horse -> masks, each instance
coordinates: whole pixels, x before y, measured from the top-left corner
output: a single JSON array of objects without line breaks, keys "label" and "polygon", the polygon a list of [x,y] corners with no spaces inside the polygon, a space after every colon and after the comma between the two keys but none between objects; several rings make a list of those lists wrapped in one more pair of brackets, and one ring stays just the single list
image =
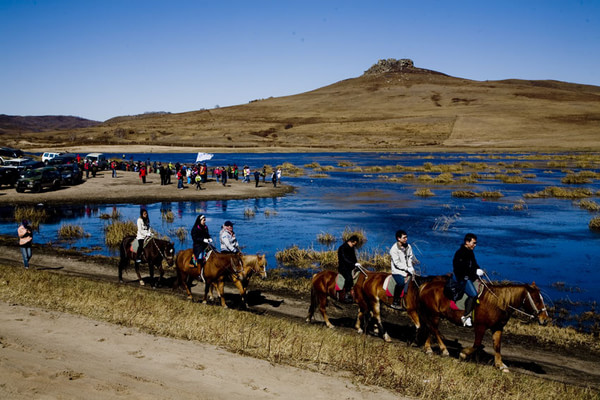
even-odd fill
[{"label": "horse", "polygon": [[238,289],[245,304],[245,292],[241,282],[243,279],[243,263],[241,254],[237,253],[220,253],[215,250],[213,250],[207,259],[203,268],[191,264],[193,253],[193,249],[187,249],[178,252],[175,265],[176,265],[177,279],[174,288],[183,286],[187,293],[188,299],[192,299],[192,295],[188,283],[188,278],[197,278],[201,275],[205,282],[205,291],[202,303],[207,304],[208,294],[209,290],[214,283],[217,288],[222,307],[227,308],[223,295],[224,289],[224,282],[219,280],[226,275],[235,276],[234,284]]},{"label": "horse", "polygon": [[[154,287],[154,266],[158,267],[160,275],[158,283],[162,280],[164,273],[162,262],[165,259],[170,268],[173,266],[175,253],[173,242],[154,238],[150,238],[148,242],[142,251],[142,261],[148,264],[152,287]],[[126,236],[121,242],[119,249],[120,251],[120,259],[118,267],[118,274],[119,282],[123,283],[122,273],[129,265],[131,260],[136,260],[138,254],[133,252],[131,247],[132,243],[135,239],[135,236]],[[141,277],[139,269],[139,263],[135,262],[135,270],[140,285],[144,286],[144,282]]]},{"label": "horse", "polygon": [[[362,333],[361,322],[363,319],[366,332],[370,318],[375,318],[376,331],[380,333],[385,342],[390,342],[391,339],[383,326],[381,318],[381,304],[391,307],[394,297],[387,294],[384,285],[385,280],[392,275],[391,273],[381,272],[365,272],[364,279],[359,279],[354,287],[355,298],[356,302],[359,306],[359,312],[357,317],[356,326],[359,333]],[[421,327],[418,312],[418,304],[419,290],[417,282],[422,283],[423,280],[431,280],[435,277],[422,277],[415,276],[410,281],[405,295],[401,298],[402,306],[415,326],[417,330]],[[395,290],[402,290],[403,286],[397,286]]]},{"label": "horse", "polygon": [[[534,283],[530,284],[486,284],[479,297],[479,305],[475,306],[473,323],[475,332],[475,340],[473,346],[460,352],[460,358],[465,359],[483,348],[482,341],[484,334],[487,329],[491,330],[495,350],[494,365],[504,372],[508,372],[506,365],[502,362],[501,351],[501,342],[503,329],[514,312],[519,312],[536,319],[540,325],[544,325],[550,320],[539,289]],[[445,280],[439,280],[426,283],[421,287],[419,298],[419,313],[427,328],[436,336],[442,355],[448,356],[449,354],[438,329],[440,318],[445,318],[454,324],[462,326],[461,318],[463,311],[451,306],[451,302],[444,294]],[[427,353],[432,355],[431,344],[431,335],[428,334],[424,347]]]},{"label": "horse", "polygon": [[[256,274],[264,280],[267,276],[266,268],[267,264],[266,255],[264,254],[261,255],[257,253],[256,255],[242,255],[243,269],[241,275],[242,277],[241,282],[243,289],[243,293],[242,300],[245,301],[245,297],[249,283],[249,281],[253,274]],[[224,281],[234,282],[238,279],[236,275],[223,275],[219,280],[219,282],[213,284],[210,290],[210,295],[212,298],[212,292],[213,288],[217,288],[221,281],[226,282]]]}]

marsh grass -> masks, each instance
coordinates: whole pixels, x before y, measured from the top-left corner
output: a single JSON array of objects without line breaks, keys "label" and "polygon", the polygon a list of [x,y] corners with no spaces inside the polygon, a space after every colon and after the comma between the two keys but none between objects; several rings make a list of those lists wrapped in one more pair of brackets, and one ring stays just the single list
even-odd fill
[{"label": "marsh grass", "polygon": [[32,206],[17,206],[14,210],[14,220],[20,223],[20,222],[24,220],[28,220],[32,228],[38,229],[39,225],[47,220],[49,216],[45,208],[41,208]]},{"label": "marsh grass", "polygon": [[161,216],[162,220],[168,223],[173,223],[175,219],[174,213],[170,210],[161,210]]},{"label": "marsh grass", "polygon": [[594,212],[600,211],[600,205],[594,201],[585,199],[580,201],[577,204],[580,208],[585,209],[589,211]]},{"label": "marsh grass", "polygon": [[512,209],[515,211],[522,211],[526,209],[527,209],[527,205],[525,201],[521,199],[520,199],[513,205]]},{"label": "marsh grass", "polygon": [[115,247],[119,246],[124,237],[129,236],[133,236],[137,234],[137,226],[133,221],[129,220],[127,221],[114,221],[104,227],[105,235],[105,243],[110,247]]},{"label": "marsh grass", "polygon": [[503,194],[499,191],[483,191],[478,194],[478,195],[483,198],[499,198],[503,197]]},{"label": "marsh grass", "polygon": [[309,177],[312,178],[325,178],[329,177],[329,175],[324,173],[317,173],[313,174],[310,174]]},{"label": "marsh grass", "polygon": [[188,230],[184,227],[178,227],[175,231],[175,235],[182,244],[185,241],[188,234]]},{"label": "marsh grass", "polygon": [[451,194],[452,197],[463,198],[473,198],[477,197],[477,194],[476,193],[472,191],[467,191],[461,190],[459,191],[453,191]]},{"label": "marsh grass", "polygon": [[596,231],[600,231],[600,216],[599,216],[592,218],[589,223],[589,229],[592,230]]},{"label": "marsh grass", "polygon": [[304,167],[307,168],[314,168],[312,169],[320,167],[320,164],[317,162],[311,162],[313,163],[305,164]]},{"label": "marsh grass", "polygon": [[352,236],[357,236],[358,240],[358,242],[356,246],[357,249],[359,249],[367,242],[367,238],[365,233],[363,229],[353,229],[347,226],[346,226],[341,236],[342,237],[342,241],[345,242]]},{"label": "marsh grass", "polygon": [[417,190],[413,193],[415,196],[424,197],[430,197],[435,195],[431,189],[427,188],[422,188]]},{"label": "marsh grass", "polygon": [[329,245],[330,245],[334,244],[337,240],[337,239],[334,234],[322,232],[317,235],[317,241],[322,244]]},{"label": "marsh grass", "polygon": [[593,191],[587,188],[580,188],[570,189],[559,187],[554,186],[552,187],[546,187],[544,190],[532,193],[527,193],[523,194],[523,197],[528,198],[546,198],[551,197],[572,199],[590,197],[593,195]]},{"label": "marsh grass", "polygon": [[338,164],[339,167],[351,167],[355,165],[355,163],[348,161],[339,161]]},{"label": "marsh grass", "polygon": [[582,184],[591,183],[592,181],[593,180],[588,177],[583,175],[571,173],[570,173],[561,179],[561,183],[566,184]]},{"label": "marsh grass", "polygon": [[121,217],[121,213],[115,208],[114,208],[111,213],[103,213],[99,215],[99,218],[104,220],[108,220],[110,219],[115,220],[119,220]]},{"label": "marsh grass", "polygon": [[288,176],[295,177],[303,176],[305,173],[304,169],[301,167],[295,166],[294,164],[287,162],[285,162],[280,166],[284,174]]},{"label": "marsh grass", "polygon": [[244,211],[244,216],[247,218],[251,218],[255,217],[255,211],[253,209],[249,208],[245,208]]},{"label": "marsh grass", "polygon": [[90,236],[90,234],[85,232],[82,226],[78,225],[68,224],[62,224],[58,230],[58,237],[62,239],[69,240],[77,239]]},{"label": "marsh grass", "polygon": [[445,215],[436,218],[434,224],[432,228],[432,230],[436,231],[440,231],[444,232],[449,230],[449,229],[452,224],[460,219],[460,214],[456,213],[457,214],[449,215],[451,216]]},{"label": "marsh grass", "polygon": [[[493,367],[471,363],[459,363],[454,359],[425,355],[420,349],[385,343],[379,339],[342,329],[325,329],[321,323],[307,324],[298,320],[238,311],[186,301],[172,292],[152,291],[128,285],[117,285],[106,282],[42,271],[24,273],[13,267],[0,266],[1,277],[0,298],[4,301],[75,314],[110,323],[138,329],[149,334],[206,343],[237,354],[332,375],[351,374],[355,382],[382,387],[396,392],[400,395],[431,399],[466,398],[484,398],[488,400],[542,398],[550,400],[560,399],[583,400],[597,398],[598,392],[594,390],[546,380],[523,374],[501,374]],[[587,345],[594,342],[593,337],[577,337]],[[541,337],[541,333],[534,333],[533,337]]]},{"label": "marsh grass", "polygon": [[279,215],[277,211],[273,209],[268,209],[268,208],[264,210],[264,215],[267,217]]}]

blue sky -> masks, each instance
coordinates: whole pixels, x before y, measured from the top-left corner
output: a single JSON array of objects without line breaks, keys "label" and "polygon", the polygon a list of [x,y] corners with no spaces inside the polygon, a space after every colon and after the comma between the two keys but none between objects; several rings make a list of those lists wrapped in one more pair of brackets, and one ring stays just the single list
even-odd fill
[{"label": "blue sky", "polygon": [[419,67],[473,80],[524,79],[551,79],[600,86],[600,0],[568,1],[541,0],[455,1],[326,1],[246,1],[60,0],[14,1],[0,0],[0,114],[19,115],[70,115],[102,121],[117,116],[155,111],[182,112],[247,103],[255,99],[297,94],[360,75],[379,59],[410,58]]}]

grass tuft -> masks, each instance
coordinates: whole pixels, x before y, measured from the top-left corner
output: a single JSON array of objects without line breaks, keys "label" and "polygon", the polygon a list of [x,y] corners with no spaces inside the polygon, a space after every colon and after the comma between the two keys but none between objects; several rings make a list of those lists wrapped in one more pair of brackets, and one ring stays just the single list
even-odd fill
[{"label": "grass tuft", "polygon": [[84,237],[88,237],[91,235],[85,232],[82,226],[69,224],[61,225],[58,231],[58,238],[65,239],[69,240],[74,239],[79,239]]}]

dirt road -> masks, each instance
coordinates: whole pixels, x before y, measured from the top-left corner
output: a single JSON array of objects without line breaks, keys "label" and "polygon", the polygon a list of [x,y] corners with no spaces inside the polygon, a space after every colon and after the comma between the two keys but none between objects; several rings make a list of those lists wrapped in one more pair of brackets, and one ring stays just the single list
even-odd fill
[{"label": "dirt road", "polygon": [[[137,331],[66,314],[0,303],[0,397],[4,394],[11,398],[35,398],[42,394],[57,397],[77,398],[84,390],[87,398],[115,399],[120,398],[224,398],[314,398],[375,399],[398,398],[396,394],[377,388],[357,386],[344,376],[331,377],[234,355],[205,344],[151,336]],[[513,372],[531,374],[547,379],[600,388],[600,355],[590,353],[585,347],[560,352],[528,343],[517,342],[506,335],[503,348],[503,360]],[[34,253],[31,265],[61,265],[57,272],[103,279],[117,283],[115,263],[106,261],[99,263],[84,256],[68,257],[49,254],[40,255],[39,251]],[[250,291],[249,305],[260,312],[303,321],[308,310],[308,294],[302,298],[289,295]],[[394,311],[389,311],[384,316],[389,333],[398,345],[414,334],[405,317]],[[452,357],[457,357],[461,346],[471,345],[472,331],[445,324],[443,328]],[[356,313],[352,305],[336,308],[330,306],[330,316],[335,325],[350,329]],[[21,267],[20,253],[16,247],[0,246],[0,262]],[[491,339],[488,332],[484,344],[491,353]],[[227,292],[226,300],[235,302],[235,293]],[[125,277],[133,285],[134,274],[131,270]],[[486,363],[492,358],[483,356],[479,362]],[[193,291],[197,294],[202,292],[200,284]],[[72,339],[76,331],[78,340]]]}]

